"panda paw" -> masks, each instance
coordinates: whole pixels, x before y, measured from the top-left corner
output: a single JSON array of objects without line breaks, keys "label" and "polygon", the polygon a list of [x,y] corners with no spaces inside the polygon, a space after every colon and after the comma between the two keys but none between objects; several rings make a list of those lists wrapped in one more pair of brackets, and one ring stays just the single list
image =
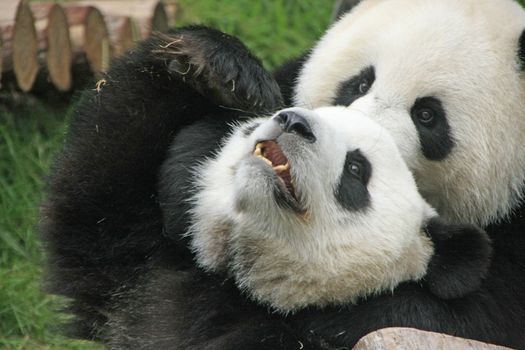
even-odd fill
[{"label": "panda paw", "polygon": [[153,53],[165,62],[170,73],[188,84],[204,96],[208,97],[216,104],[252,112],[271,112],[282,106],[282,99],[279,87],[272,76],[263,68],[261,64],[238,39],[214,29],[198,26],[193,26],[174,31],[166,34],[158,34],[156,44],[152,49]]},{"label": "panda paw", "polygon": [[478,289],[489,270],[492,252],[491,242],[486,232],[473,225],[454,225],[445,223],[438,219],[432,219],[427,226],[426,231],[434,246],[434,254],[429,263],[427,273],[424,280],[431,292],[440,298],[445,299],[459,298]]}]

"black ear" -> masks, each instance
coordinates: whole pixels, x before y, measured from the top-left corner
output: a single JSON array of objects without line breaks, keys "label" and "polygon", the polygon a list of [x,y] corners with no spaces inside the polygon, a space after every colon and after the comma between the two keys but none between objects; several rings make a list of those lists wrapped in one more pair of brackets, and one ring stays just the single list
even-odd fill
[{"label": "black ear", "polygon": [[437,218],[433,218],[427,223],[426,230],[434,245],[434,254],[431,259],[424,281],[433,294],[444,299],[459,298],[479,288],[489,269],[492,251],[491,241],[485,231],[472,225],[450,225]]},{"label": "black ear", "polygon": [[525,70],[525,29],[521,34],[519,39],[518,48],[518,58],[521,70]]},{"label": "black ear", "polygon": [[355,6],[362,1],[360,0],[338,0],[335,4],[334,9],[332,15],[332,22],[336,21],[342,16],[348,12]]}]

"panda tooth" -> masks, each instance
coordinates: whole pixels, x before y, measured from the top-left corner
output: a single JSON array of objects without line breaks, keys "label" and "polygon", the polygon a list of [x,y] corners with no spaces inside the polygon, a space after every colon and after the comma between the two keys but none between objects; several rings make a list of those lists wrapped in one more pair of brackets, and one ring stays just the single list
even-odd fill
[{"label": "panda tooth", "polygon": [[257,155],[257,157],[261,159],[267,163],[268,165],[273,167],[273,163],[268,159],[264,157],[261,155]]},{"label": "panda tooth", "polygon": [[283,165],[280,165],[273,167],[273,170],[278,173],[280,173],[289,170],[290,166],[289,167],[289,163],[287,163]]}]

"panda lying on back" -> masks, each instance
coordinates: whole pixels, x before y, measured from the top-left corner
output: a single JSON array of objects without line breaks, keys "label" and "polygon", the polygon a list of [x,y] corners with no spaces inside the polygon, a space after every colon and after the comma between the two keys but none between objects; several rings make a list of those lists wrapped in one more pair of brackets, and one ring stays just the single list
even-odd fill
[{"label": "panda lying on back", "polygon": [[[311,111],[297,108],[282,111],[272,118],[257,119],[236,125],[215,156],[197,167],[190,234],[198,263],[206,269],[221,273],[229,270],[240,288],[246,291],[256,300],[285,313],[311,306],[323,307],[329,304],[346,304],[368,295],[392,290],[402,281],[425,279],[433,293],[444,298],[460,297],[478,288],[488,266],[490,248],[485,233],[471,226],[450,226],[441,222],[434,211],[419,195],[413,178],[402,160],[393,140],[385,130],[358,112],[338,106]],[[177,202],[182,193],[171,185],[179,168],[188,166],[180,161],[180,147],[175,147],[163,168],[160,192],[163,203]],[[469,251],[455,252],[442,249],[462,241],[469,242]],[[462,274],[451,273],[460,265],[451,266],[454,260],[465,265]],[[181,214],[165,205],[164,217]],[[196,151],[193,163],[202,162]]]}]

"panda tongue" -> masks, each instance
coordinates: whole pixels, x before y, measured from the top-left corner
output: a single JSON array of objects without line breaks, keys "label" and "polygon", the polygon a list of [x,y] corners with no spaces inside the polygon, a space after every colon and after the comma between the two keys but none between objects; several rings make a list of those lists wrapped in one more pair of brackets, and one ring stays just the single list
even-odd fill
[{"label": "panda tongue", "polygon": [[279,145],[274,141],[265,141],[260,144],[262,151],[262,156],[267,159],[272,163],[272,166],[277,175],[283,182],[289,193],[295,198],[295,193],[290,172],[290,167],[289,162]]},{"label": "panda tongue", "polygon": [[263,156],[272,162],[273,167],[284,165],[288,164],[288,160],[283,153],[279,145],[274,141],[264,141],[263,144]]}]

